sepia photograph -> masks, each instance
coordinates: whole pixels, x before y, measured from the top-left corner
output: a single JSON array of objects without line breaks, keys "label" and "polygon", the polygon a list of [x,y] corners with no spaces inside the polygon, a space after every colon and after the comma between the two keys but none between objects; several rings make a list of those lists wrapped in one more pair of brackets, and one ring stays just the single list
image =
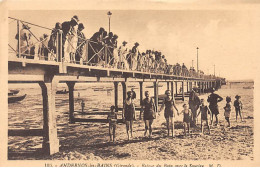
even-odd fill
[{"label": "sepia photograph", "polygon": [[[178,3],[176,8],[172,2],[153,0],[140,3],[141,6],[147,3],[151,7],[107,8],[97,8],[61,9],[35,8],[25,9],[17,8],[7,10],[5,21],[7,32],[4,32],[6,52],[5,60],[0,64],[5,64],[7,69],[5,74],[1,70],[1,76],[5,75],[8,95],[1,97],[6,102],[6,124],[0,124],[6,133],[6,144],[0,142],[6,154],[8,166],[12,166],[11,161],[39,160],[45,162],[38,165],[48,167],[56,166],[135,167],[148,167],[157,166],[164,167],[239,166],[259,166],[259,149],[256,141],[260,137],[255,133],[259,123],[256,121],[255,92],[260,50],[260,13],[258,9],[259,3],[255,1],[232,3],[223,3],[223,6],[217,5],[212,7],[205,3],[189,4]],[[0,167],[6,164],[0,161]],[[76,164],[65,164],[71,161]],[[168,2],[171,7],[167,8]]]}]

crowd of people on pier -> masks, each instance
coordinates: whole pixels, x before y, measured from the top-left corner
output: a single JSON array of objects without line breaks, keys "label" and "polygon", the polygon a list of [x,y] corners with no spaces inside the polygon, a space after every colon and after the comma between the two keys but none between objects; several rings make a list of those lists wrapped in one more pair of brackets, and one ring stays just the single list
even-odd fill
[{"label": "crowd of people on pier", "polygon": [[[180,112],[175,104],[174,96],[171,96],[171,91],[166,89],[165,93],[166,97],[164,98],[161,106],[156,113],[156,107],[155,102],[153,97],[150,97],[149,91],[145,91],[145,99],[142,100],[141,104],[141,108],[140,115],[139,119],[144,121],[145,126],[144,133],[144,137],[152,138],[152,126],[153,122],[160,113],[164,110],[164,115],[166,122],[167,132],[167,136],[175,137],[175,131],[174,126],[175,118],[178,114],[183,116],[183,136],[191,135],[190,129],[197,126],[197,120],[200,115],[200,124],[201,130],[201,134],[205,136],[204,129],[206,128],[210,136],[211,126],[218,126],[219,122],[218,116],[220,113],[218,103],[224,99],[216,93],[214,88],[211,88],[211,93],[208,97],[206,102],[204,99],[200,99],[196,92],[199,89],[195,86],[190,93],[189,98],[189,103],[183,102],[183,108]],[[123,111],[122,113],[123,117],[123,121],[126,125],[127,140],[131,140],[133,137],[133,124],[136,119],[135,106],[135,100],[133,97],[133,91],[127,91],[127,97],[124,102]],[[111,113],[109,113],[107,118],[109,122],[109,130],[110,142],[115,142],[116,135],[117,117],[116,110],[117,110],[115,106],[111,106]],[[230,123],[229,119],[231,115],[231,109],[232,111],[231,102],[231,97],[227,95],[226,100],[226,104],[223,110],[224,116],[227,123],[226,127],[230,127]],[[240,101],[241,96],[237,95],[235,97],[236,99],[233,105],[235,107],[236,115],[236,122],[239,115],[242,123],[243,117],[241,112],[243,107],[241,100]],[[213,120],[215,116],[215,124]],[[209,105],[206,104],[208,101]]]},{"label": "crowd of people on pier", "polygon": [[[128,42],[123,41],[121,45],[118,44],[118,35],[112,32],[108,32],[102,27],[88,39],[86,37],[83,32],[85,28],[84,24],[79,22],[79,18],[75,14],[70,21],[66,21],[62,23],[57,22],[51,32],[51,35],[43,34],[39,39],[34,35],[27,24],[23,24],[23,27],[20,31],[20,35],[16,34],[16,39],[19,39],[21,56],[33,59],[53,60],[55,61],[91,65],[100,66],[128,70],[146,72],[168,74],[189,77],[193,77],[214,78],[214,75],[205,75],[203,71],[196,71],[192,66],[189,70],[186,65],[177,63],[174,65],[168,63],[165,55],[160,50],[151,50],[149,49],[143,52],[139,50],[139,44],[137,41],[132,48],[127,46]],[[36,46],[32,41],[32,37],[35,37],[40,43]]]}]

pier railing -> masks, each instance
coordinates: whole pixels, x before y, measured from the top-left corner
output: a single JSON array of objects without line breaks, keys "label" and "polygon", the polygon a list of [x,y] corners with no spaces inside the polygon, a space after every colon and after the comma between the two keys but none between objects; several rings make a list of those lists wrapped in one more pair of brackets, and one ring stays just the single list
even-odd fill
[{"label": "pier railing", "polygon": [[[117,48],[104,43],[103,41],[97,42],[89,39],[85,39],[75,34],[74,40],[64,36],[62,30],[58,30],[45,27],[24,21],[15,18],[9,17],[11,21],[10,24],[16,20],[17,32],[14,38],[17,40],[17,47],[11,46],[11,44],[8,44],[9,48],[9,53],[15,55],[11,55],[19,58],[51,61],[62,62],[60,63],[67,62],[84,65],[101,66],[103,67],[137,71],[154,73],[167,74],[186,77],[192,77],[204,79],[216,79],[217,77],[210,75],[206,75],[200,72],[197,72],[193,70],[189,70],[179,65],[170,65],[160,61],[153,59],[153,60],[148,57],[145,60],[142,55],[129,52],[124,54]],[[25,29],[23,28],[29,26],[27,25],[36,27],[41,28],[52,33],[49,34],[43,34],[39,39],[34,32],[29,29]],[[49,39],[52,39],[52,45],[49,44]]]}]

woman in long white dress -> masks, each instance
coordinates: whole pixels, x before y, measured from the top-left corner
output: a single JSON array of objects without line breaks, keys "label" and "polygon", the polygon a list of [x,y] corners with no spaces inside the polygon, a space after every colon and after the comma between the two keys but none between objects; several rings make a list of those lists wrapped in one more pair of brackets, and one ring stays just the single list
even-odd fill
[{"label": "woman in long white dress", "polygon": [[72,27],[71,28],[67,35],[66,36],[66,40],[64,46],[64,61],[67,62],[74,62],[75,60],[75,56],[77,45],[78,39],[76,30],[77,30],[76,26]]}]

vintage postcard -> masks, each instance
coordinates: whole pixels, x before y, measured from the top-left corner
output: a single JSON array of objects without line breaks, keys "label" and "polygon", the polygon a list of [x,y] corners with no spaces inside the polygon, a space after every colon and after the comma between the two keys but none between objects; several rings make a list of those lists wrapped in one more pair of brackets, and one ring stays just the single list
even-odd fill
[{"label": "vintage postcard", "polygon": [[147,0],[139,1],[64,1],[31,1],[27,0],[11,1],[0,2],[1,40],[1,81],[0,160],[0,166],[29,167],[33,166],[44,167],[234,167],[246,166],[251,167],[259,166],[259,138],[259,88],[260,20],[260,2],[252,0],[212,1]]}]

